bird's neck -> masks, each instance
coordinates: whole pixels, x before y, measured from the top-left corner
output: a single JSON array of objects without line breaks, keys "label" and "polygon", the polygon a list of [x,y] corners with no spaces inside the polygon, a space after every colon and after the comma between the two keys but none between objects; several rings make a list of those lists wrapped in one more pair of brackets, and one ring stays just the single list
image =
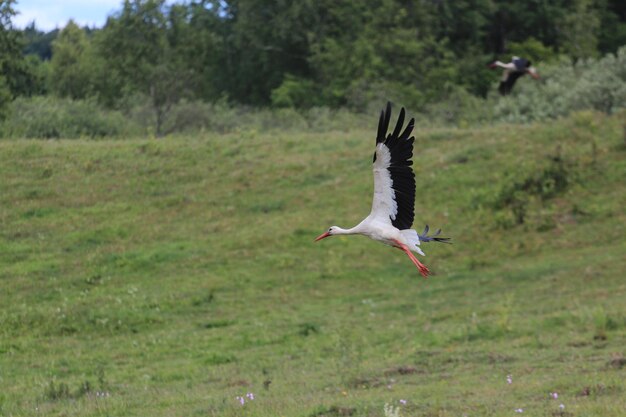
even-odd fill
[{"label": "bird's neck", "polygon": [[336,227],[334,234],[335,235],[348,235],[357,234],[359,233],[358,226],[356,226],[354,227],[349,229],[345,229],[338,227]]},{"label": "bird's neck", "polygon": [[515,68],[515,66],[512,62],[510,63],[504,63],[500,61],[495,61],[494,64],[495,65],[501,68],[507,69],[511,69]]}]

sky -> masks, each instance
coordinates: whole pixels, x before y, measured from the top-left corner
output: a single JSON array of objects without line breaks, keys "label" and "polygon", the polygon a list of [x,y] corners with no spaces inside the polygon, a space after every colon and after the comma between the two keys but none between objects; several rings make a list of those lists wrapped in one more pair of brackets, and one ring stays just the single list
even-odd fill
[{"label": "sky", "polygon": [[34,20],[37,28],[46,31],[64,27],[69,19],[72,19],[81,26],[87,25],[91,27],[96,26],[101,28],[104,24],[108,15],[120,10],[123,0],[18,0],[14,8],[19,14],[12,19],[13,25],[19,28],[23,28]]},{"label": "sky", "polygon": [[38,29],[48,31],[56,28],[60,28],[64,27],[69,19],[72,19],[81,26],[85,25],[101,27],[105,23],[107,16],[121,8],[122,0],[18,0],[14,8],[19,14],[12,19],[14,26],[19,28],[23,28],[34,20]]}]

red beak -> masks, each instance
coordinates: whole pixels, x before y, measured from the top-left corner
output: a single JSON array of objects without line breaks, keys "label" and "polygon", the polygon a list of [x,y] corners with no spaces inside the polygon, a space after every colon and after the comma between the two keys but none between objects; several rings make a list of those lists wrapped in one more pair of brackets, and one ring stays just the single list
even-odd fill
[{"label": "red beak", "polygon": [[316,238],[315,241],[318,241],[327,237],[331,235],[330,234],[329,232],[326,232]]}]

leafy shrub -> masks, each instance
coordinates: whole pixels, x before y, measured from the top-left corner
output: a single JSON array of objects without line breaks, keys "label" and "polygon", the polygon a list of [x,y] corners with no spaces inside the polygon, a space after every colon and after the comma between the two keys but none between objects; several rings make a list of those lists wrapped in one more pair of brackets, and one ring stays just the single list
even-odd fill
[{"label": "leafy shrub", "polygon": [[[49,97],[18,98],[13,104],[10,116],[4,122],[0,122],[0,137],[40,138],[45,139],[86,137],[91,138],[110,137],[151,136],[155,134],[155,118],[153,109],[144,97],[130,97],[124,105],[126,111],[109,110],[99,105],[94,100],[77,100]],[[326,107],[315,107],[299,110],[292,108],[255,108],[244,106],[231,106],[224,100],[213,103],[183,100],[171,108],[165,119],[163,130],[166,134],[206,131],[221,133],[241,131],[307,131],[322,132],[339,130],[344,131],[363,126],[364,122],[371,121],[371,115],[358,114],[345,109],[333,109]]]},{"label": "leafy shrub", "polygon": [[88,137],[92,138],[105,137],[120,137],[135,134],[139,131],[137,126],[133,123],[119,111],[105,110],[92,100],[80,100],[62,99],[49,96],[47,97],[19,98],[14,101],[10,116],[0,126],[1,137],[49,138],[71,138]]},{"label": "leafy shrub", "polygon": [[183,101],[173,107],[165,125],[165,132],[170,133],[179,133],[205,130],[222,133],[238,131],[310,131],[321,132],[341,130],[347,130],[361,126],[363,121],[363,115],[353,113],[345,109],[331,109],[327,107],[313,107],[309,109],[297,110],[291,107],[270,109],[264,108],[255,108],[244,106],[231,106],[223,101],[212,103]]},{"label": "leafy shrub", "polygon": [[489,106],[485,106],[485,100],[468,93],[463,87],[455,87],[447,96],[445,100],[427,106],[420,124],[441,125],[456,125],[462,127],[484,123],[492,120],[492,112]]},{"label": "leafy shrub", "polygon": [[3,75],[0,75],[0,120],[4,120],[7,116],[9,112],[10,103],[11,97],[11,93],[7,84],[6,79]]},{"label": "leafy shrub", "polygon": [[292,108],[274,109],[257,109],[245,106],[232,107],[222,101],[214,103],[208,103],[197,101],[182,101],[173,107],[167,119],[164,129],[166,133],[175,133],[205,130],[222,133],[245,130],[287,130],[302,129],[306,127],[306,122],[298,112]]},{"label": "leafy shrub", "polygon": [[[340,109],[332,109],[328,107],[314,107],[301,113],[307,124],[307,130],[317,132],[340,131],[348,131],[353,129],[371,125],[374,129],[375,118],[373,120],[371,114],[356,113],[344,108]],[[384,103],[380,103],[381,109]]]},{"label": "leafy shrub", "polygon": [[273,106],[278,107],[285,107],[310,108],[315,104],[316,92],[316,88],[312,80],[300,78],[287,74],[281,85],[273,90],[271,93],[271,101]]},{"label": "leafy shrub", "polygon": [[561,156],[557,154],[549,158],[549,163],[542,168],[533,170],[525,175],[517,175],[512,179],[506,181],[497,194],[491,205],[493,209],[500,212],[495,218],[498,226],[506,228],[525,223],[529,208],[533,200],[537,200],[542,203],[564,192],[572,182],[572,171]]}]

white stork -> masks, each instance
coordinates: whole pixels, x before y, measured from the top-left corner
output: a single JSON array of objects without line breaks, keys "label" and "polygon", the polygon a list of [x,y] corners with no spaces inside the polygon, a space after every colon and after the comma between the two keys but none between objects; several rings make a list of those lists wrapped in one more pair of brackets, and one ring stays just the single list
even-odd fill
[{"label": "white stork", "polygon": [[391,114],[391,104],[387,103],[386,110],[381,112],[376,140],[376,148],[373,159],[374,189],[372,208],[370,214],[355,227],[348,229],[333,226],[314,240],[318,241],[330,236],[360,234],[402,250],[406,253],[425,278],[429,275],[429,269],[413,255],[412,251],[424,255],[419,246],[421,242],[435,241],[449,244],[449,238],[438,237],[441,229],[431,236],[427,236],[429,228],[427,224],[422,235],[411,229],[414,218],[415,184],[415,176],[411,167],[412,162],[414,137],[409,137],[414,127],[414,119],[410,120],[403,132],[405,109],[401,109],[395,128],[392,133],[387,135]]},{"label": "white stork", "polygon": [[533,78],[538,79],[540,78],[535,68],[531,66],[531,61],[513,55],[511,63],[504,63],[500,61],[495,61],[489,65],[489,68],[494,69],[499,67],[504,69],[503,75],[500,83],[498,89],[501,95],[506,95],[510,93],[517,79],[526,74],[530,74]]}]

